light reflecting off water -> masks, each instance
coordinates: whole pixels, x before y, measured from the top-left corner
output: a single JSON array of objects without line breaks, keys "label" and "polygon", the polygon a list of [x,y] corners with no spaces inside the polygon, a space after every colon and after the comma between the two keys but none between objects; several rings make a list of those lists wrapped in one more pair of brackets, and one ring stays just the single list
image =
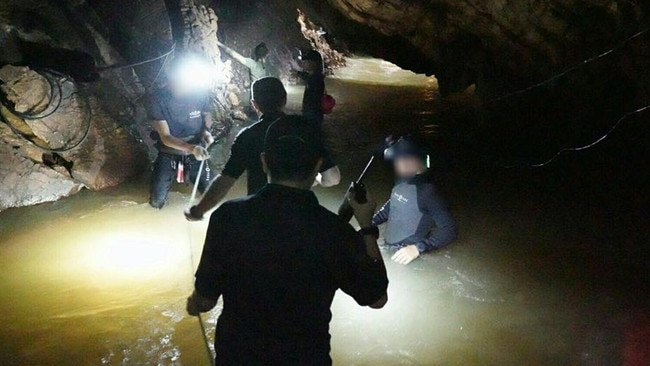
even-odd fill
[{"label": "light reflecting off water", "polygon": [[[389,302],[382,311],[359,307],[346,295],[337,294],[333,305],[332,334],[332,356],[336,365],[615,365],[620,363],[621,331],[632,318],[617,293],[590,285],[602,268],[583,258],[603,244],[581,231],[590,211],[566,206],[562,199],[522,199],[531,188],[519,181],[488,175],[476,179],[459,168],[442,181],[460,228],[460,238],[450,247],[424,256],[406,268],[389,262]],[[192,290],[192,274],[202,247],[207,222],[188,224],[181,215],[189,197],[188,189],[172,192],[168,205],[159,212],[148,207],[146,179],[99,193],[85,191],[59,202],[12,210],[0,213],[0,365],[209,365],[197,319],[185,315],[185,298]],[[374,145],[396,129],[431,129],[435,89],[430,79],[417,77],[422,82],[379,86],[341,80],[328,81],[328,88],[340,101],[334,114],[328,117],[325,126],[334,153],[343,170],[344,182],[339,188],[315,190],[322,204],[335,211],[350,179],[362,169]],[[338,73],[390,80],[397,71],[376,60],[351,60],[351,68]],[[380,203],[388,197],[392,182],[390,171],[379,164],[369,174],[368,187]],[[204,316],[210,343],[214,340],[214,327],[220,308]],[[289,107],[298,109],[300,96],[293,87]],[[230,198],[244,195],[243,178],[231,193]],[[584,241],[590,244],[580,251],[575,243]]]},{"label": "light reflecting off water", "polygon": [[403,69],[396,65],[384,60],[375,58],[363,57],[365,58],[351,58],[347,59],[347,67],[339,69],[334,72],[333,78],[338,80],[347,81],[370,84],[396,85],[407,86],[420,86],[427,83],[434,83],[437,87],[437,82],[435,78],[419,74]]}]

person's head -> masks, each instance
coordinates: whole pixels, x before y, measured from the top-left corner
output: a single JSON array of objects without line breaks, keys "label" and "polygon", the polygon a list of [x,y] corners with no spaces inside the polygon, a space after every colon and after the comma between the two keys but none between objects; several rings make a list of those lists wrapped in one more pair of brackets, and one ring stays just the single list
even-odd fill
[{"label": "person's head", "polygon": [[272,77],[265,77],[255,81],[252,86],[252,98],[251,102],[254,108],[261,114],[282,111],[286,105],[287,101],[287,93],[285,87],[279,79]]},{"label": "person's head", "polygon": [[253,58],[255,61],[259,61],[264,60],[267,56],[269,52],[268,48],[264,42],[262,42],[255,47],[253,51]]},{"label": "person's head", "polygon": [[393,162],[396,175],[401,178],[409,178],[427,171],[427,166],[426,161],[428,154],[424,145],[412,136],[408,135],[400,138],[393,144],[386,149],[384,153],[385,159]]},{"label": "person's head", "polygon": [[322,73],[324,68],[322,55],[316,50],[310,50],[301,56],[301,65],[304,70],[310,73]]},{"label": "person's head", "polygon": [[185,97],[193,94],[197,94],[205,92],[210,89],[211,83],[212,67],[210,61],[205,58],[195,54],[183,54],[175,57],[171,60],[167,68],[166,72],[168,84],[168,88],[174,97]]},{"label": "person's head", "polygon": [[264,144],[264,151],[261,157],[264,170],[271,183],[283,184],[306,189],[310,188],[322,164],[325,148],[320,130],[312,124],[308,123],[300,116],[285,116],[275,122],[268,128]]}]

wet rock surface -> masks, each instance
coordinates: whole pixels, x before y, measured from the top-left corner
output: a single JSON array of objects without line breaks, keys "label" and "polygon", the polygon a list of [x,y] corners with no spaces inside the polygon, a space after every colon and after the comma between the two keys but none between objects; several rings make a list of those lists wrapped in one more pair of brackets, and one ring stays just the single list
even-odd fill
[{"label": "wet rock surface", "polygon": [[40,74],[26,67],[6,66],[0,69],[0,80],[4,81],[3,88],[12,88],[5,93],[13,105],[3,106],[0,136],[3,142],[0,175],[3,189],[0,210],[15,207],[50,201],[78,192],[83,187],[96,190],[117,185],[140,171],[143,165],[137,163],[143,156],[141,148],[134,141],[133,137],[102,109],[96,98],[70,79],[62,75]]},{"label": "wet rock surface", "polygon": [[15,136],[13,132],[4,124],[0,123],[0,166],[0,210],[12,207],[25,206],[45,202],[53,201],[77,192],[84,186],[79,182],[75,181],[64,167],[46,167],[40,160],[40,151],[32,146],[26,146],[23,140]]}]

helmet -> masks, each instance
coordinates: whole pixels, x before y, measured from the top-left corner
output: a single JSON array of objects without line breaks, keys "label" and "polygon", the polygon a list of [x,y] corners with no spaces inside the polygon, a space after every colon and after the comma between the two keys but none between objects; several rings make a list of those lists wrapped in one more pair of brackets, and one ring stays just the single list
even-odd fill
[{"label": "helmet", "polygon": [[417,139],[411,135],[405,135],[395,141],[392,136],[387,139],[388,146],[384,151],[384,160],[394,160],[400,157],[407,156],[414,156],[422,159],[426,159],[429,153],[427,148]]}]

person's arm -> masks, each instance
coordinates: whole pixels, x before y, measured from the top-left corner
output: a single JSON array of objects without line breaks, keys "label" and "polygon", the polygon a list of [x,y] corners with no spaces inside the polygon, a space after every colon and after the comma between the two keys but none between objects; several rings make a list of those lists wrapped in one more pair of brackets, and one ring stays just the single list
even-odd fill
[{"label": "person's arm", "polygon": [[182,140],[171,135],[168,123],[163,120],[157,120],[152,122],[152,127],[158,134],[163,144],[168,147],[188,153],[192,153],[196,145],[190,144]]},{"label": "person's arm", "polygon": [[336,272],[339,276],[340,286],[343,291],[353,297],[359,305],[366,306],[377,309],[381,308],[387,303],[387,292],[388,280],[385,265],[378,246],[376,236],[371,229],[371,221],[376,205],[371,195],[368,195],[368,203],[360,204],[349,194],[348,199],[356,217],[362,228],[363,240],[359,240],[359,236],[349,224],[345,225],[345,231],[342,235],[344,242],[336,252],[338,258]]},{"label": "person's arm", "polygon": [[376,227],[383,224],[387,222],[389,217],[390,211],[390,198],[382,207],[379,211],[376,212],[372,219],[372,225]]},{"label": "person's arm", "polygon": [[246,139],[246,130],[242,130],[233,143],[231,150],[231,155],[222,172],[210,185],[198,203],[185,212],[186,219],[190,221],[198,221],[203,219],[204,214],[220,203],[225,197],[236,181],[244,172],[247,168],[246,155],[247,146]]},{"label": "person's arm", "polygon": [[430,197],[428,214],[431,215],[435,223],[436,227],[425,239],[415,244],[420,253],[426,252],[446,246],[452,242],[457,238],[457,229],[456,224],[446,204],[439,195],[435,194]]},{"label": "person's arm", "polygon": [[167,121],[161,120],[156,120],[152,122],[153,128],[158,134],[162,142],[165,146],[191,154],[192,154],[199,160],[204,160],[209,158],[209,152],[202,146],[190,144],[182,140],[171,135]]},{"label": "person's arm", "polygon": [[252,65],[256,63],[253,59],[245,57],[236,51],[230,48],[224,44],[219,41],[218,40],[218,45],[223,48],[224,51],[230,56],[238,62],[250,69]]},{"label": "person's arm", "polygon": [[226,175],[220,174],[211,182],[209,187],[198,203],[190,208],[185,214],[186,218],[190,221],[201,221],[206,212],[207,212],[216,206],[223,200],[235,183],[236,179]]},{"label": "person's arm", "polygon": [[208,101],[202,112],[203,128],[201,139],[205,147],[207,148],[213,144],[215,140],[210,131],[213,124],[213,119],[211,111],[207,110]]},{"label": "person's arm", "polygon": [[397,251],[392,258],[393,261],[406,265],[418,257],[423,253],[436,249],[442,248],[452,242],[457,236],[457,231],[455,222],[445,202],[437,192],[432,184],[422,186],[418,187],[418,205],[421,212],[433,219],[436,227],[426,238],[418,242],[404,247]]},{"label": "person's arm", "polygon": [[341,179],[341,174],[337,165],[325,171],[320,173],[319,172],[316,178],[316,183],[323,187],[331,187],[335,186],[339,184]]},{"label": "person's arm", "polygon": [[201,313],[209,311],[216,306],[218,300],[221,295],[222,276],[223,268],[221,262],[224,258],[219,252],[220,246],[223,245],[223,238],[227,237],[223,234],[224,226],[219,224],[223,219],[225,209],[216,211],[212,217],[209,224],[203,249],[199,265],[195,275],[195,288],[192,294],[187,300],[187,313],[193,316],[197,316]]},{"label": "person's arm", "polygon": [[204,125],[204,129],[208,131],[210,130],[213,124],[213,122],[212,113],[208,111],[203,111],[202,114],[203,123]]}]

